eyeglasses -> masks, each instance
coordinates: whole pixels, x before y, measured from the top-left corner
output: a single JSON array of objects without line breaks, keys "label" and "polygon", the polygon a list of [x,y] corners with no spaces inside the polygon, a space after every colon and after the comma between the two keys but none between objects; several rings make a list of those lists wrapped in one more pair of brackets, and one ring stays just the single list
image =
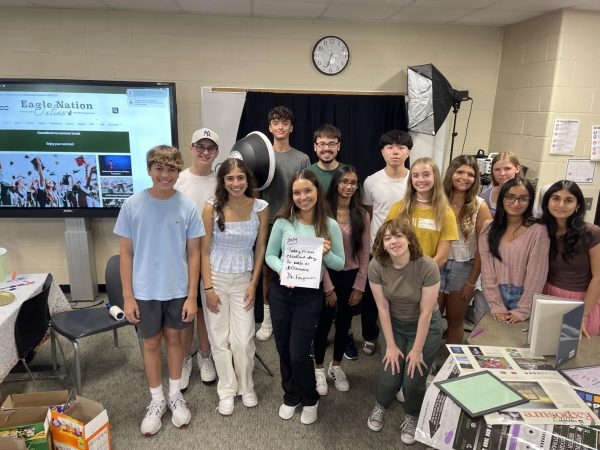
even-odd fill
[{"label": "eyeglasses", "polygon": [[338,142],[334,141],[325,142],[321,141],[322,142],[317,142],[314,144],[318,145],[316,146],[322,149],[327,147],[331,148],[335,148],[338,144],[339,146],[339,140]]},{"label": "eyeglasses", "polygon": [[526,204],[530,201],[530,197],[526,196],[516,196],[512,194],[508,194],[506,195],[505,195],[503,200],[505,203],[512,204],[516,201],[520,204]]},{"label": "eyeglasses", "polygon": [[199,144],[193,144],[193,146],[198,152],[202,153],[206,151],[210,154],[214,154],[218,152],[218,148],[216,145],[212,145],[206,146]]},{"label": "eyeglasses", "polygon": [[357,188],[359,184],[357,180],[340,179],[339,182],[342,186],[350,186],[350,187],[355,189]]}]

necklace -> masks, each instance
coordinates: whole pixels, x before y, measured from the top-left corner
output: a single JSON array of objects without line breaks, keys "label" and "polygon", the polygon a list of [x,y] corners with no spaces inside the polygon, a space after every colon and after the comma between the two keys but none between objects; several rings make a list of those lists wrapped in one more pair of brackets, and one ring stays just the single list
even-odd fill
[{"label": "necklace", "polygon": [[427,203],[431,203],[431,200],[423,200],[415,197],[415,199],[418,203],[422,203],[426,204]]}]

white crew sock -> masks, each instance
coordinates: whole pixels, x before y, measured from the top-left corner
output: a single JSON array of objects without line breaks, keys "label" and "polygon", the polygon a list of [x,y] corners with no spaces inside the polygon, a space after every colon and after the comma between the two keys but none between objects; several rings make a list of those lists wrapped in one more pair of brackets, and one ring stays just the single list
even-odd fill
[{"label": "white crew sock", "polygon": [[164,401],[165,399],[162,384],[157,387],[151,387],[149,388],[152,398],[152,400],[160,401]]},{"label": "white crew sock", "polygon": [[181,378],[176,380],[170,379],[169,377],[169,398],[172,399],[179,395],[181,395]]},{"label": "white crew sock", "polygon": [[264,314],[263,319],[262,326],[272,327],[272,325],[270,313],[270,306],[266,304],[264,306]]}]

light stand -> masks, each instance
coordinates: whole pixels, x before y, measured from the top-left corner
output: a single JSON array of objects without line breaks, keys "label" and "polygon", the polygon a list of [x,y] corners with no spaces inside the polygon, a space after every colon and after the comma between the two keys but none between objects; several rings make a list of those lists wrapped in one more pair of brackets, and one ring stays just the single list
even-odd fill
[{"label": "light stand", "polygon": [[456,131],[457,115],[462,101],[469,100],[468,91],[459,91],[453,90],[452,95],[453,99],[452,106],[452,112],[454,115],[453,121],[453,125],[451,137],[451,146],[450,150],[449,161],[452,161],[453,157],[453,153],[455,138],[458,134]]}]

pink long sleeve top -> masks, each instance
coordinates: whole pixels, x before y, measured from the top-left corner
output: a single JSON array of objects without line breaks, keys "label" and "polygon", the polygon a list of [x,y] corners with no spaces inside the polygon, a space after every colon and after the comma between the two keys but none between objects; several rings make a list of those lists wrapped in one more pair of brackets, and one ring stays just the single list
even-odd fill
[{"label": "pink long sleeve top", "polygon": [[510,311],[517,319],[525,320],[530,316],[533,294],[542,292],[548,273],[550,239],[545,226],[538,224],[534,224],[527,227],[526,231],[511,242],[501,240],[499,247],[499,252],[502,258],[501,262],[489,252],[488,237],[491,221],[485,223],[479,238],[479,249],[481,257],[481,269],[483,292],[490,308],[491,314],[508,312],[503,302],[498,285],[503,284],[509,284],[525,288],[515,310]]}]

